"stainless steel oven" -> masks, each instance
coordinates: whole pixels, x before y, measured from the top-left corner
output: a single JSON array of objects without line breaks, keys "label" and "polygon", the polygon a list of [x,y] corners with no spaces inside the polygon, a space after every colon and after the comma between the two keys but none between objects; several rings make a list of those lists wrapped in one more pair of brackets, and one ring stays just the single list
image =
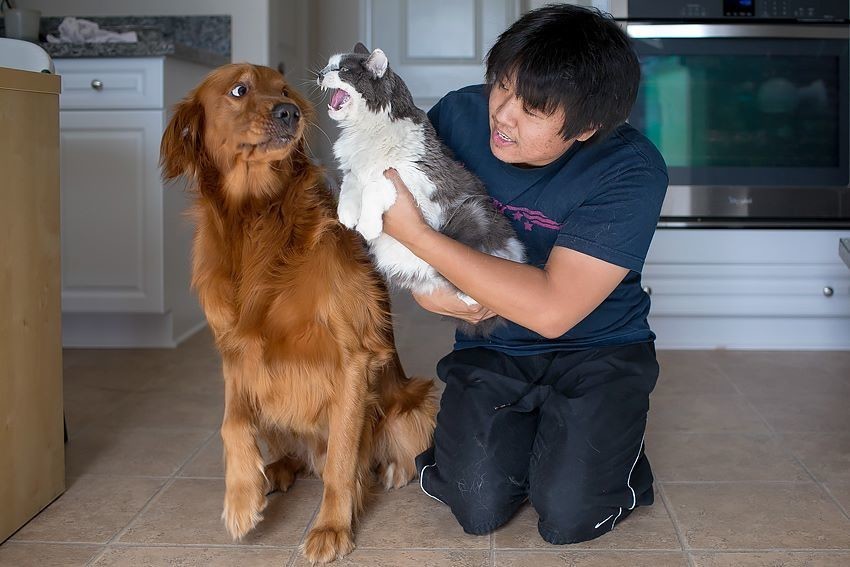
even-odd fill
[{"label": "stainless steel oven", "polygon": [[611,6],[613,14],[622,21],[641,59],[642,82],[630,122],[656,143],[668,165],[671,183],[662,212],[662,226],[850,226],[850,32],[848,0],[628,0]]}]

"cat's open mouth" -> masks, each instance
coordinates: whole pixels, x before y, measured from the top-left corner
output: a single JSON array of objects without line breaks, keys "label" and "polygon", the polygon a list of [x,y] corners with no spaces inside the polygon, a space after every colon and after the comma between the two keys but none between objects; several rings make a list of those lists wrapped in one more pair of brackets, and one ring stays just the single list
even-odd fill
[{"label": "cat's open mouth", "polygon": [[342,89],[333,89],[331,95],[331,99],[329,104],[329,108],[335,111],[339,111],[345,104],[349,102],[351,98],[348,92]]}]

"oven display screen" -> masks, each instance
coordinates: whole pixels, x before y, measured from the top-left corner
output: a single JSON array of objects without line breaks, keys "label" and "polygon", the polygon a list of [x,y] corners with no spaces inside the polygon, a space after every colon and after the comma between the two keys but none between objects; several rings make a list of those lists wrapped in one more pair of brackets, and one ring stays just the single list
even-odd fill
[{"label": "oven display screen", "polygon": [[755,17],[755,0],[724,0],[723,4],[724,8],[724,15],[728,16]]}]

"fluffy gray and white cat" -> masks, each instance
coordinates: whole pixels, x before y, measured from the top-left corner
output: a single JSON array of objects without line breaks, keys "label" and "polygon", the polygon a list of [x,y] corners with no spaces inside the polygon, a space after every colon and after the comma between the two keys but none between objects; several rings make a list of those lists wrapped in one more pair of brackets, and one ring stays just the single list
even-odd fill
[{"label": "fluffy gray and white cat", "polygon": [[[338,210],[341,223],[360,232],[367,241],[378,270],[385,275],[390,283],[424,295],[443,287],[455,288],[435,270],[397,241],[382,232],[382,215],[395,202],[396,192],[393,184],[382,175],[387,168],[395,168],[413,195],[426,222],[433,228],[481,252],[518,262],[525,262],[525,251],[508,221],[495,207],[480,180],[453,158],[451,152],[439,139],[426,114],[416,106],[406,85],[389,67],[386,55],[379,48],[371,52],[358,42],[353,53],[332,56],[327,65],[318,75],[317,82],[323,89],[332,91],[327,113],[341,125],[341,133],[333,148],[343,174]],[[486,334],[500,321],[492,319],[475,326],[461,325],[465,333]],[[476,302],[460,292],[460,297],[470,305]]]}]

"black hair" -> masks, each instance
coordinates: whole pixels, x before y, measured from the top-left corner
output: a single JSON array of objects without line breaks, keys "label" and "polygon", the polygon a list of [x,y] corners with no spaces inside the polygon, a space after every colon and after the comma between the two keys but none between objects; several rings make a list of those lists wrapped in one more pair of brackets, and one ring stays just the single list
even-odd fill
[{"label": "black hair", "polygon": [[528,12],[501,34],[486,56],[486,80],[491,87],[513,75],[515,93],[527,107],[545,114],[563,110],[565,117],[560,133],[565,140],[575,137],[588,130],[598,129],[590,141],[600,140],[627,119],[636,98],[640,76],[640,65],[628,38],[611,16],[596,9],[564,4],[550,5]]}]

